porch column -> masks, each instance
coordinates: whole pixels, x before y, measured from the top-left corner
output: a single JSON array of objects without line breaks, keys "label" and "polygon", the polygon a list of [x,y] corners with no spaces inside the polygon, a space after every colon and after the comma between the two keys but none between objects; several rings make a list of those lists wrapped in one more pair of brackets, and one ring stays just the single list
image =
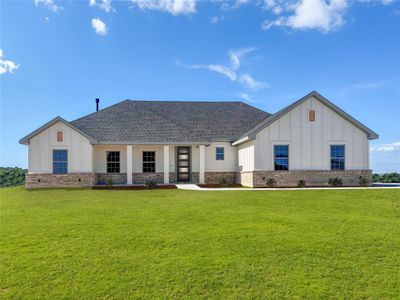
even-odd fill
[{"label": "porch column", "polygon": [[164,184],[169,184],[169,146],[164,146],[164,160],[163,165],[164,163]]},{"label": "porch column", "polygon": [[132,145],[127,145],[126,151],[127,155],[127,160],[126,158],[127,166],[127,184],[132,184]]},{"label": "porch column", "polygon": [[199,171],[199,182],[200,184],[204,184],[205,182],[205,147],[204,145],[200,145],[199,148],[200,159],[199,160],[200,164]]}]

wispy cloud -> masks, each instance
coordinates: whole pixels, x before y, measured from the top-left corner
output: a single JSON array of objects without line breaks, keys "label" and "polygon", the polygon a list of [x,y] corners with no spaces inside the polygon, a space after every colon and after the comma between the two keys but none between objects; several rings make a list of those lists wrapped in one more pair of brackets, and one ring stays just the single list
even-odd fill
[{"label": "wispy cloud", "polygon": [[130,0],[133,4],[141,9],[156,10],[162,11],[170,13],[174,15],[185,14],[191,14],[196,12],[196,0]]},{"label": "wispy cloud", "polygon": [[252,98],[251,96],[246,93],[241,93],[240,92],[239,97],[242,99],[248,102],[252,103],[256,103],[257,101]]},{"label": "wispy cloud", "polygon": [[400,79],[398,78],[391,78],[393,79],[381,80],[365,82],[354,84],[350,86],[350,89],[378,89],[383,88],[394,87],[398,88],[400,85]]},{"label": "wispy cloud", "polygon": [[228,50],[228,55],[230,63],[229,66],[227,66],[220,64],[200,64],[190,65],[184,64],[179,61],[175,61],[178,66],[186,67],[193,69],[204,69],[221,74],[228,78],[232,81],[237,82],[244,86],[248,89],[254,92],[269,86],[268,83],[260,81],[255,80],[249,73],[237,74],[241,66],[241,60],[246,54],[252,52],[257,48],[242,48],[244,49],[232,50]]},{"label": "wispy cloud", "polygon": [[38,7],[40,5],[47,7],[50,10],[54,12],[59,12],[62,8],[62,7],[57,5],[54,1],[55,0],[34,0],[35,6]]},{"label": "wispy cloud", "polygon": [[114,12],[116,10],[112,7],[111,2],[111,0],[89,0],[89,5],[92,7],[97,7],[103,10],[108,13],[110,12]]},{"label": "wispy cloud", "polygon": [[12,74],[14,70],[18,69],[19,67],[19,65],[14,62],[10,60],[4,60],[3,57],[3,51],[4,50],[0,49],[0,75],[3,74],[8,73]]},{"label": "wispy cloud", "polygon": [[385,144],[375,147],[371,147],[370,150],[372,152],[389,152],[400,151],[400,141],[398,142],[391,143],[389,144]]},{"label": "wispy cloud", "polygon": [[263,89],[269,87],[269,84],[265,82],[260,81],[256,81],[250,74],[244,74],[239,77],[238,81],[249,89],[253,91],[257,91],[261,89]]},{"label": "wispy cloud", "polygon": [[91,21],[92,26],[95,31],[98,35],[106,35],[108,31],[106,24],[101,20],[98,18],[93,18]]}]

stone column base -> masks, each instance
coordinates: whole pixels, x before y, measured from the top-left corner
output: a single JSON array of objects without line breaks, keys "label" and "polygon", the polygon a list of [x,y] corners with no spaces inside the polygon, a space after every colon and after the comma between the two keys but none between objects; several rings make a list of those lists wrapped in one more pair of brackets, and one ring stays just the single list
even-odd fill
[{"label": "stone column base", "polygon": [[95,181],[95,175],[92,173],[78,173],[60,174],[38,173],[27,173],[26,176],[26,181],[25,186],[27,189],[40,188],[46,188],[69,187],[90,187],[94,185]]},{"label": "stone column base", "polygon": [[360,186],[359,180],[361,176],[368,180],[369,185],[372,185],[372,170],[347,170],[341,171],[307,170],[277,171],[259,171],[240,172],[240,183],[245,186],[254,187],[266,187],[266,181],[269,177],[276,181],[276,187],[298,187],[298,182],[303,179],[306,183],[306,186],[312,187],[325,186],[329,186],[328,182],[329,178],[339,177],[343,182],[343,186]]}]

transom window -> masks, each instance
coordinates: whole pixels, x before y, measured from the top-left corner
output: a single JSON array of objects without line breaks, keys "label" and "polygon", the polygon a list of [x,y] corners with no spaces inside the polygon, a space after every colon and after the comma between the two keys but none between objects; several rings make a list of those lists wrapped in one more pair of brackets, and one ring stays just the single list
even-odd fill
[{"label": "transom window", "polygon": [[118,151],[107,151],[106,156],[107,154],[107,173],[120,173],[120,152]]},{"label": "transom window", "polygon": [[53,150],[53,173],[56,174],[67,174],[68,170],[68,151],[66,150]]},{"label": "transom window", "polygon": [[153,151],[144,151],[143,154],[143,173],[154,173],[155,171],[155,152]]},{"label": "transom window", "polygon": [[331,170],[344,170],[345,168],[345,146],[343,145],[331,145],[330,149],[331,161]]},{"label": "transom window", "polygon": [[289,146],[287,145],[274,145],[274,169],[277,170],[288,170],[289,168]]},{"label": "transom window", "polygon": [[216,147],[216,160],[224,160],[224,147]]}]

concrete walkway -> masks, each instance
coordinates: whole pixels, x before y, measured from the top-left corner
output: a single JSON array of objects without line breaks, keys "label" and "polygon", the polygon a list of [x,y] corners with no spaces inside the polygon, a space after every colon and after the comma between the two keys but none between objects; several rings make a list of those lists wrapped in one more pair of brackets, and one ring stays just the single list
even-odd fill
[{"label": "concrete walkway", "polygon": [[176,184],[176,188],[184,190],[203,191],[267,191],[300,190],[351,190],[369,189],[367,190],[376,189],[400,189],[400,185],[396,186],[384,186],[362,187],[319,187],[297,188],[204,188],[200,187],[195,184]]}]

